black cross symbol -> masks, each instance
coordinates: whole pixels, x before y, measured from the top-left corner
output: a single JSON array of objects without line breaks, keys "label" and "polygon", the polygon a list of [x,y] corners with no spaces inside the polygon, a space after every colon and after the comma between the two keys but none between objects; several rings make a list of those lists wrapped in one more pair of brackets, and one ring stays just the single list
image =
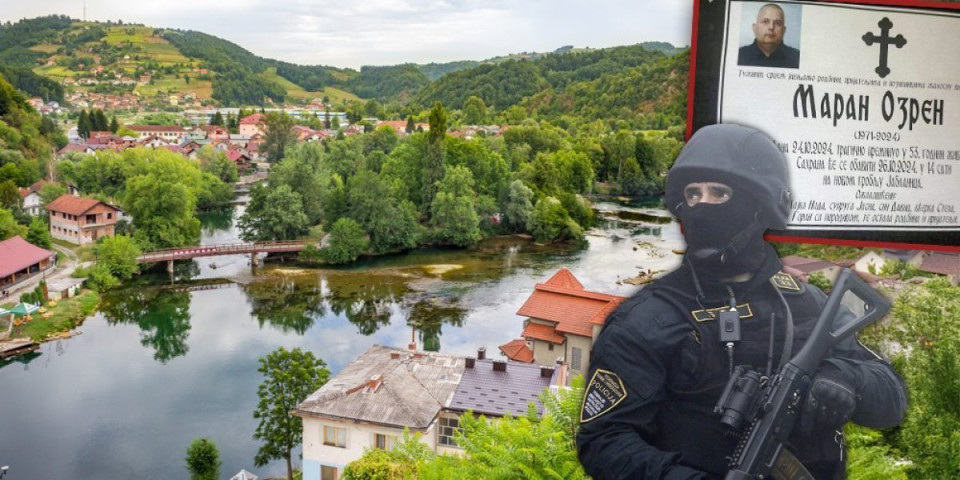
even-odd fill
[{"label": "black cross symbol", "polygon": [[871,31],[866,33],[861,37],[867,46],[871,46],[875,42],[880,43],[880,54],[879,65],[875,70],[878,75],[882,78],[886,77],[891,71],[887,66],[888,58],[888,46],[892,44],[901,49],[907,42],[903,35],[899,34],[894,38],[889,37],[889,31],[893,25],[891,21],[885,16],[877,25],[882,29],[879,37],[875,36]]}]

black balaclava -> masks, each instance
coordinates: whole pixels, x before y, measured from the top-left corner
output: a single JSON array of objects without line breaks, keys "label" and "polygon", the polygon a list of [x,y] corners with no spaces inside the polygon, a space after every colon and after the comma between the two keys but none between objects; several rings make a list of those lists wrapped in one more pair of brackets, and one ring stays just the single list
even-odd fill
[{"label": "black balaclava", "polygon": [[686,206],[679,211],[687,244],[687,261],[691,262],[699,275],[711,280],[722,280],[756,270],[764,260],[767,251],[764,247],[763,232],[765,228],[760,225],[757,218],[756,202],[743,192],[734,187],[734,193],[730,200],[721,204],[699,203],[692,207]]},{"label": "black balaclava", "polygon": [[[790,207],[789,179],[786,160],[772,139],[754,128],[732,124],[718,124],[702,127],[689,139],[668,174],[665,186],[665,204],[683,224],[685,237],[688,245],[686,259],[699,276],[718,281],[756,272],[770,253],[761,235],[768,229],[785,229]],[[700,182],[713,182],[725,184],[733,190],[731,198],[723,204],[705,204],[687,205],[683,192],[687,184]]]}]

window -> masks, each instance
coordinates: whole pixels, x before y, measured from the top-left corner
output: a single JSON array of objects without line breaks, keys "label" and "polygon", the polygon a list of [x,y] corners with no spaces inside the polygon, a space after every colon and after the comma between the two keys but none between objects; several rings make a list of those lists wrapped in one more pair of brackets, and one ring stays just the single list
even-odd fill
[{"label": "window", "polygon": [[572,347],[571,360],[571,369],[580,371],[582,366],[581,362],[582,360],[582,355],[580,347]]},{"label": "window", "polygon": [[549,351],[553,351],[554,349],[554,344],[550,342],[548,342],[548,349]]},{"label": "window", "polygon": [[328,466],[321,466],[321,477],[320,475],[321,480],[337,480],[337,468]]},{"label": "window", "polygon": [[455,433],[460,430],[459,422],[459,418],[452,418],[442,417],[439,419],[438,438],[438,443],[441,445],[456,447],[458,446],[453,437]]},{"label": "window", "polygon": [[374,444],[375,448],[385,450],[392,450],[397,442],[397,436],[392,435],[378,434],[374,434]]},{"label": "window", "polygon": [[113,214],[109,212],[107,214],[106,212],[106,217],[108,220],[111,219]]},{"label": "window", "polygon": [[323,428],[323,444],[325,445],[346,448],[346,444],[347,430],[344,428],[325,426]]}]

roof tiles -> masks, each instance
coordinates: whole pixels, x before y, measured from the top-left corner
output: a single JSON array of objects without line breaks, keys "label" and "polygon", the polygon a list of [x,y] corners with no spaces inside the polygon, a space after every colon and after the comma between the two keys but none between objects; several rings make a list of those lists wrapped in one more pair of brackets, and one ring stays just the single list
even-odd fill
[{"label": "roof tiles", "polygon": [[602,325],[607,314],[626,297],[587,291],[568,269],[562,268],[545,283],[537,284],[534,291],[518,311],[518,315],[555,322],[557,332],[574,334],[592,338],[594,324]]},{"label": "roof tiles", "polygon": [[[552,384],[552,380],[555,375],[553,368],[524,363],[487,360],[476,360],[474,368],[466,368],[448,408],[452,410],[466,411],[470,410],[477,414],[483,414],[489,416],[502,416],[508,414],[516,416],[526,415],[528,403],[533,403],[537,408],[538,413],[542,413],[543,407],[539,399],[540,394]],[[495,362],[505,363],[503,371],[494,370]],[[547,372],[550,376],[543,376],[541,372]]]},{"label": "roof tiles", "polygon": [[19,236],[15,236],[0,242],[0,277],[5,277],[38,263],[45,259],[53,256],[54,252],[46,250],[31,244]]},{"label": "roof tiles", "polygon": [[45,208],[49,211],[56,211],[79,216],[90,210],[99,204],[103,203],[96,199],[76,196],[68,194],[64,194],[48,204]]},{"label": "roof tiles", "polygon": [[413,429],[426,429],[444,406],[448,403],[460,381],[464,368],[464,359],[430,352],[411,352],[404,350],[374,345],[348,365],[322,387],[297,406],[295,412],[301,416],[323,416],[349,419],[399,427],[407,426]]}]

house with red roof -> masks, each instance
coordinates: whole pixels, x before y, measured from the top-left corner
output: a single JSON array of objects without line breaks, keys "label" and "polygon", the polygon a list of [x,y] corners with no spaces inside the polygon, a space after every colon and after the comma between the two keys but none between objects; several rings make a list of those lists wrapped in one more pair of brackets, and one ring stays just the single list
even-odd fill
[{"label": "house with red roof", "polygon": [[228,131],[224,128],[220,126],[214,125],[204,125],[199,127],[205,134],[205,138],[211,140],[224,140],[229,139],[230,135]]},{"label": "house with red roof", "polygon": [[261,125],[265,119],[266,115],[259,113],[255,113],[239,120],[238,125],[238,133],[241,135],[252,136],[258,133],[262,135],[264,133],[261,127]]},{"label": "house with red roof", "polygon": [[250,170],[253,168],[253,159],[245,153],[239,150],[232,150],[232,149],[225,152],[228,159],[234,163],[241,174]]},{"label": "house with red roof", "polygon": [[[6,292],[8,288],[36,274],[53,266],[55,253],[31,244],[19,236],[15,236],[0,242],[0,293]],[[5,294],[0,294],[0,297],[5,297]]]},{"label": "house with red roof", "polygon": [[91,198],[81,197],[65,194],[50,202],[46,207],[49,215],[51,234],[54,238],[63,240],[80,245],[94,243],[100,237],[113,235],[120,210],[113,206]]},{"label": "house with red roof", "polygon": [[[533,292],[516,314],[526,317],[522,335],[533,354],[533,362],[543,365],[551,365],[561,358],[568,365],[570,377],[586,373],[589,368],[589,352],[607,317],[626,297],[588,291],[583,286],[567,268],[561,268],[546,282],[536,284]],[[527,354],[521,349],[517,349],[514,358],[509,355],[513,341],[500,347],[511,358],[519,361]]]}]

